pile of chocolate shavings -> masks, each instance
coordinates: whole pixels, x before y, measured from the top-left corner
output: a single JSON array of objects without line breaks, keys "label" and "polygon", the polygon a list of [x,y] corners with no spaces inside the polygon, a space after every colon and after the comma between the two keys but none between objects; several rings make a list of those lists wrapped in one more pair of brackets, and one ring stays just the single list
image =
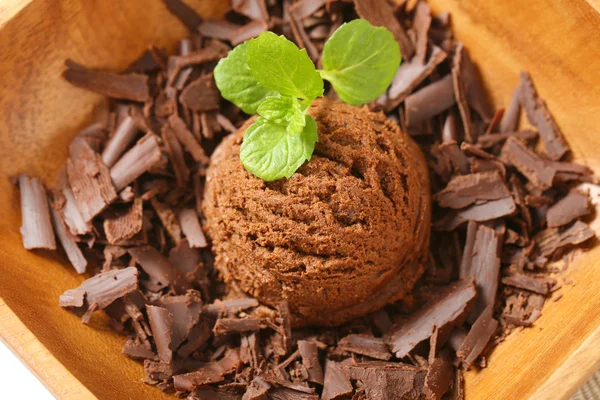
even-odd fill
[{"label": "pile of chocolate shavings", "polygon": [[[405,2],[397,8],[378,0],[301,0],[294,3],[258,0],[235,0],[227,21],[205,21],[179,0],[165,0],[166,5],[193,33],[181,42],[179,54],[170,56],[152,46],[122,74],[93,71],[68,60],[64,78],[74,85],[111,97],[97,108],[94,122],[78,134],[70,146],[69,159],[49,193],[37,178],[19,177],[23,217],[22,235],[25,248],[56,248],[55,233],[75,269],[83,274],[90,260],[92,278],[61,296],[60,305],[81,316],[86,324],[94,311],[102,310],[109,316],[112,329],[127,337],[122,353],[143,362],[147,375],[143,382],[191,399],[386,399],[463,398],[462,369],[486,366],[486,355],[513,327],[533,325],[560,282],[549,262],[560,258],[569,248],[594,238],[594,232],[580,219],[591,213],[589,196],[573,185],[594,180],[588,167],[563,161],[570,149],[528,74],[524,72],[508,109],[492,110],[466,48],[452,37],[449,14],[432,16],[426,2]],[[269,28],[292,39],[318,63],[324,42],[342,23],[358,16],[392,31],[401,46],[404,60],[388,92],[370,106],[395,119],[421,146],[429,162],[435,208],[429,265],[424,278],[411,297],[337,328],[291,329],[288,305],[273,310],[224,285],[212,269],[212,255],[198,219],[209,155],[224,135],[235,131],[248,116],[220,97],[212,76],[213,67],[231,47]],[[533,129],[519,129],[520,111],[524,110]]]}]

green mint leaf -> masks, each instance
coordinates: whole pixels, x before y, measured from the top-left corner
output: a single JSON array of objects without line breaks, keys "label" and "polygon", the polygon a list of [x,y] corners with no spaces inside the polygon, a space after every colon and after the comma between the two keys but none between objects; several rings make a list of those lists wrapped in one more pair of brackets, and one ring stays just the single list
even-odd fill
[{"label": "green mint leaf", "polygon": [[299,134],[303,129],[305,125],[305,118],[299,102],[295,97],[287,96],[282,96],[278,97],[269,97],[264,100],[258,108],[258,114],[267,120],[276,124],[283,125],[286,127],[286,131],[290,134]]},{"label": "green mint leaf", "polygon": [[296,45],[284,37],[267,31],[262,33],[256,38],[249,41],[246,58],[251,73],[262,86],[268,89],[277,91],[281,94],[306,99],[313,99],[322,95],[324,88],[323,82],[321,77],[304,49],[300,50]]},{"label": "green mint leaf", "polygon": [[251,73],[246,61],[246,54],[248,46],[248,42],[244,42],[229,52],[226,58],[221,59],[214,70],[214,76],[216,84],[223,97],[238,106],[247,114],[255,114],[259,105],[268,96],[274,95],[277,93],[260,85]]},{"label": "green mint leaf", "polygon": [[318,139],[316,123],[312,117],[305,115],[305,127],[299,135],[288,135],[285,127],[260,117],[256,121],[245,133],[240,153],[240,159],[243,165],[247,170],[265,181],[274,181],[285,177],[289,178],[304,162],[310,159],[314,150],[314,146]]},{"label": "green mint leaf", "polygon": [[331,83],[341,100],[352,105],[361,105],[376,99],[386,90],[391,83],[398,69],[401,59],[399,46],[391,32],[382,27],[374,27],[367,20],[357,19],[340,26],[325,44],[322,56],[322,62],[324,70],[319,71],[322,77]]}]

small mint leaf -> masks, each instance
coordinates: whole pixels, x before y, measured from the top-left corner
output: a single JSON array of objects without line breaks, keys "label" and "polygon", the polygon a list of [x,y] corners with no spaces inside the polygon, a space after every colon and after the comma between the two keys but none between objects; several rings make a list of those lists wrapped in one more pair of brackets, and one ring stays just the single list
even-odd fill
[{"label": "small mint leaf", "polygon": [[279,97],[269,97],[264,100],[258,108],[258,114],[265,119],[276,124],[283,125],[288,133],[293,134],[299,134],[303,129],[305,125],[305,121],[304,114],[301,108],[300,104],[296,98],[289,96],[281,96]]},{"label": "small mint leaf", "polygon": [[228,53],[227,57],[220,60],[214,70],[214,76],[216,84],[221,93],[222,97],[230,101],[239,107],[247,114],[255,114],[259,105],[267,97],[277,93],[260,85],[251,73],[246,61],[246,54],[248,46],[248,42],[244,42],[236,47]]},{"label": "small mint leaf", "polygon": [[361,105],[376,99],[386,90],[391,83],[398,69],[401,59],[399,46],[392,33],[383,27],[374,27],[367,20],[357,19],[340,26],[325,44],[322,56],[322,62],[324,70],[319,71],[322,77],[331,83],[341,100],[352,105]]},{"label": "small mint leaf", "polygon": [[294,135],[288,134],[284,126],[271,122],[261,117],[257,119],[253,125],[249,127],[244,136],[240,152],[240,159],[246,170],[266,181],[273,181],[283,178],[289,178],[306,161],[310,159],[314,150],[314,146],[318,139],[316,123],[312,117],[305,115],[305,127],[300,134]]},{"label": "small mint leaf", "polygon": [[323,82],[321,77],[304,49],[300,50],[296,45],[283,36],[279,36],[268,31],[260,34],[257,38],[250,40],[246,55],[246,60],[253,76],[265,88],[276,91],[281,94],[306,99],[313,99],[322,95],[324,88]]}]

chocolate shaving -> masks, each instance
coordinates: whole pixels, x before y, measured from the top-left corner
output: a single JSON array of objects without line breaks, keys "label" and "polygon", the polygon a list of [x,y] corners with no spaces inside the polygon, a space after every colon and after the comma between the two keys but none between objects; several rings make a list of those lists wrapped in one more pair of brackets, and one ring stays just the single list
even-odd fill
[{"label": "chocolate shaving", "polygon": [[469,104],[479,115],[483,121],[487,123],[492,119],[494,112],[492,107],[487,97],[486,92],[475,65],[472,62],[469,53],[466,48],[463,48],[461,59],[462,65],[461,71],[464,73],[464,79],[467,92],[467,100]]},{"label": "chocolate shaving", "polygon": [[520,92],[520,87],[518,87],[514,90],[510,105],[501,122],[498,130],[502,133],[513,132],[517,130],[519,123],[521,113]]},{"label": "chocolate shaving", "polygon": [[477,297],[472,312],[468,318],[470,322],[474,322],[479,315],[488,307],[494,307],[498,287],[498,283],[500,268],[500,256],[502,248],[503,236],[502,231],[492,224],[480,224],[473,222],[469,222],[467,230],[467,237],[458,276],[461,278],[474,277],[477,288]]},{"label": "chocolate shaving", "polygon": [[361,334],[351,334],[339,340],[338,347],[344,350],[363,355],[373,358],[386,361],[390,359],[391,355],[383,339],[372,336]]},{"label": "chocolate shaving", "polygon": [[142,229],[143,215],[143,203],[140,198],[136,198],[132,204],[124,209],[114,212],[114,214],[105,218],[103,225],[107,240],[111,244],[115,244],[132,238]]},{"label": "chocolate shaving", "polygon": [[502,277],[502,283],[508,285],[522,289],[528,290],[539,294],[546,295],[550,293],[551,287],[555,284],[554,280],[546,278],[536,278],[524,275],[513,275],[513,276]]},{"label": "chocolate shaving", "polygon": [[521,140],[521,141],[526,142],[533,140],[538,136],[537,132],[529,130],[524,130],[522,131],[510,131],[502,133],[495,133],[482,135],[477,138],[477,144],[483,148],[489,148],[495,146],[495,145],[504,143],[509,137],[514,137]]},{"label": "chocolate shaving", "polygon": [[185,358],[189,356],[197,350],[209,340],[212,336],[212,320],[206,318],[201,316],[199,322],[190,330],[187,341],[181,346],[177,352],[177,355],[182,358]]},{"label": "chocolate shaving", "polygon": [[411,394],[418,399],[418,393],[422,392],[426,372],[420,368],[405,364],[400,363],[378,362],[366,362],[351,366],[345,367],[347,370],[351,379],[361,382],[365,390],[366,398],[371,399],[392,400],[406,398],[410,398]]},{"label": "chocolate shaving", "polygon": [[260,377],[255,377],[250,384],[247,389],[243,396],[242,400],[267,400],[267,393],[271,386],[270,384],[266,382]]},{"label": "chocolate shaving", "polygon": [[342,368],[343,363],[339,363],[326,358],[325,365],[325,372],[323,392],[321,396],[322,400],[332,400],[344,398],[353,393],[354,390],[349,377]]},{"label": "chocolate shaving", "polygon": [[196,112],[202,112],[216,110],[219,108],[220,94],[215,84],[212,74],[204,75],[189,84],[182,92],[179,98],[182,105]]},{"label": "chocolate shaving", "polygon": [[504,181],[499,173],[495,171],[457,176],[452,179],[442,191],[434,195],[433,198],[441,207],[457,209],[461,209],[476,203],[480,205],[486,202],[508,198],[512,200],[510,192]]},{"label": "chocolate shaving", "polygon": [[153,166],[161,160],[161,153],[158,142],[157,136],[151,133],[149,133],[138,141],[135,146],[125,153],[110,170],[110,176],[116,190],[120,191],[130,184]]},{"label": "chocolate shaving", "polygon": [[172,129],[168,124],[164,124],[161,131],[163,141],[164,143],[175,174],[178,186],[182,187],[186,186],[190,176],[190,172],[185,161],[183,151],[179,141]]},{"label": "chocolate shaving", "polygon": [[556,166],[550,161],[543,159],[525,147],[525,145],[514,137],[509,137],[502,148],[501,157],[504,161],[509,162],[534,185],[542,189],[547,189],[551,187],[556,173]]},{"label": "chocolate shaving", "polygon": [[201,35],[208,37],[229,41],[232,36],[240,27],[240,26],[232,23],[225,20],[206,20],[199,25],[198,30]]},{"label": "chocolate shaving", "polygon": [[68,227],[71,234],[74,235],[84,235],[92,231],[92,226],[84,220],[82,215],[77,207],[75,198],[73,192],[69,186],[66,173],[66,169],[63,168],[59,174],[59,181],[58,186],[60,193],[54,191],[55,208],[56,206],[60,210],[65,223]]},{"label": "chocolate shaving", "polygon": [[190,247],[195,248],[206,248],[208,245],[204,234],[200,225],[197,212],[191,208],[186,208],[180,212],[179,217],[179,221],[182,231],[186,237]]},{"label": "chocolate shaving", "polygon": [[299,340],[297,343],[300,354],[302,358],[302,362],[306,369],[308,373],[308,381],[316,383],[323,386],[324,380],[323,370],[319,360],[318,346],[314,341]]},{"label": "chocolate shaving", "polygon": [[452,80],[454,88],[454,93],[463,124],[465,135],[465,141],[472,143],[477,139],[475,130],[474,129],[471,117],[470,109],[467,100],[467,92],[464,74],[464,68],[462,61],[463,57],[464,47],[462,43],[459,43],[457,47],[453,60],[452,69]]},{"label": "chocolate shaving", "polygon": [[165,57],[163,52],[157,48],[153,46],[149,46],[140,57],[130,64],[128,68],[123,72],[128,73],[132,72],[141,73],[147,73],[154,72],[157,70],[166,68]]},{"label": "chocolate shaving", "polygon": [[170,285],[176,293],[183,293],[190,288],[189,284],[181,272],[170,263],[159,251],[152,247],[148,246],[142,246],[129,249],[129,254],[142,268],[149,276],[152,284],[158,290]]},{"label": "chocolate shaving", "polygon": [[140,102],[144,102],[150,99],[148,83],[148,76],[135,73],[131,73],[119,75],[114,73],[99,71],[93,71],[79,65],[75,69],[72,62],[63,73],[63,78],[71,84],[80,88],[113,98],[122,99]]},{"label": "chocolate shaving", "polygon": [[169,257],[169,261],[181,271],[190,281],[196,280],[196,275],[203,265],[200,252],[199,250],[191,248],[187,240],[181,240],[178,244],[170,250]]},{"label": "chocolate shaving", "polygon": [[297,391],[296,390],[284,387],[274,387],[269,392],[269,398],[276,400],[319,400],[319,396],[315,394],[310,394]]},{"label": "chocolate shaving", "polygon": [[241,319],[235,318],[221,318],[216,321],[215,327],[214,325],[213,329],[213,333],[215,336],[226,335],[232,333],[237,333],[257,331],[261,330],[261,320],[254,318],[245,318]]},{"label": "chocolate shaving", "polygon": [[298,19],[302,20],[310,16],[316,12],[320,8],[324,6],[327,1],[325,0],[299,0],[293,4],[290,8],[290,13],[293,13]]},{"label": "chocolate shaving", "polygon": [[20,230],[22,236],[23,248],[28,249],[44,248],[53,250],[57,248],[51,220],[48,199],[45,189],[41,181],[37,178],[20,174],[18,178],[18,183],[20,191],[20,195],[22,222]]},{"label": "chocolate shaving", "polygon": [[468,221],[476,221],[480,222],[489,221],[498,218],[514,214],[516,207],[512,197],[507,197],[496,200],[491,200],[481,204],[476,203],[466,208],[448,213],[443,219],[434,222],[434,228],[440,230],[451,231]]},{"label": "chocolate shaving", "polygon": [[85,222],[88,222],[102,211],[117,198],[116,190],[123,189],[114,187],[108,168],[102,161],[100,155],[93,151],[87,142],[80,138],[75,138],[71,144],[70,149],[70,157],[67,161],[67,173],[70,186],[74,195],[77,207],[81,214]]},{"label": "chocolate shaving", "polygon": [[576,190],[571,190],[567,195],[549,208],[546,215],[547,227],[552,228],[562,226],[567,224],[578,218],[588,214],[591,212],[589,196]]},{"label": "chocolate shaving", "polygon": [[224,357],[221,360],[207,363],[202,366],[193,372],[174,376],[173,378],[175,389],[178,391],[190,391],[200,386],[212,383],[217,383],[223,381],[227,375],[235,371],[238,367],[240,363],[239,354],[237,350],[232,350]]},{"label": "chocolate shaving", "polygon": [[251,22],[240,27],[232,33],[229,39],[232,45],[235,46],[248,40],[257,37],[260,33],[268,30],[268,26],[266,22],[257,20]]},{"label": "chocolate shaving", "polygon": [[428,39],[428,33],[432,20],[430,6],[424,2],[419,2],[416,7],[413,22],[413,28],[416,33],[415,57],[421,64],[425,64],[426,60]]},{"label": "chocolate shaving", "polygon": [[156,356],[155,355],[151,348],[146,347],[143,343],[139,343],[132,339],[128,339],[123,348],[122,353],[132,358],[142,360],[147,359],[154,360]]},{"label": "chocolate shaving", "polygon": [[544,147],[546,154],[553,160],[558,160],[570,150],[561,132],[548,109],[546,103],[539,97],[531,76],[526,72],[522,72],[520,76],[521,80],[520,92],[520,100],[526,112],[527,117],[530,123],[538,128]]},{"label": "chocolate shaving", "polygon": [[406,123],[409,126],[416,126],[449,108],[455,103],[455,96],[452,75],[448,75],[443,78],[430,84],[406,97],[405,103]]},{"label": "chocolate shaving", "polygon": [[184,121],[176,115],[174,114],[169,117],[169,124],[179,141],[184,147],[184,148],[193,158],[197,162],[207,165],[209,160],[204,150],[191,131],[189,131]]},{"label": "chocolate shaving", "polygon": [[240,14],[244,15],[253,20],[267,21],[269,19],[269,15],[265,4],[265,0],[232,0],[232,9],[236,12]]},{"label": "chocolate shaving", "polygon": [[259,306],[259,302],[253,298],[241,298],[239,299],[217,300],[212,304],[204,306],[202,312],[209,315],[215,316],[219,316],[219,314],[235,314],[241,311],[245,310]]},{"label": "chocolate shaving", "polygon": [[432,399],[441,399],[444,394],[448,392],[454,380],[455,371],[452,365],[450,357],[447,351],[442,351],[440,355],[432,360],[429,364],[424,383],[424,389],[423,391],[425,395]]},{"label": "chocolate shaving", "polygon": [[405,60],[410,60],[414,54],[415,50],[413,45],[406,33],[394,15],[394,11],[391,5],[387,2],[382,2],[378,0],[354,0],[356,11],[359,17],[368,21],[375,26],[383,26],[393,33],[396,40],[399,43],[402,56]]},{"label": "chocolate shaving", "polygon": [[111,138],[106,145],[102,153],[102,160],[106,166],[111,167],[117,162],[119,158],[133,141],[138,131],[138,128],[133,118],[128,115],[122,120]]},{"label": "chocolate shaving", "polygon": [[440,329],[440,343],[446,342],[453,326],[462,324],[472,309],[476,295],[475,283],[471,277],[451,284],[439,291],[436,297],[429,302],[400,325],[393,328],[389,334],[389,345],[397,358],[402,358],[410,352],[422,341],[427,339],[432,335],[434,325]]},{"label": "chocolate shaving", "polygon": [[181,228],[179,224],[178,220],[174,212],[169,208],[165,205],[154,198],[152,198],[150,202],[161,222],[164,227],[174,243],[177,244],[181,239]]},{"label": "chocolate shaving", "polygon": [[170,346],[171,350],[176,350],[188,337],[193,327],[199,322],[201,310],[201,304],[200,293],[193,291],[189,291],[186,295],[163,297],[155,304],[169,311],[173,318],[172,328],[173,332]]},{"label": "chocolate shaving", "polygon": [[164,3],[169,11],[175,16],[187,27],[190,32],[196,32],[198,26],[202,23],[203,19],[197,14],[193,8],[187,5],[184,1],[180,0],[163,0]]},{"label": "chocolate shaving", "polygon": [[458,358],[462,363],[465,369],[469,368],[481,354],[496,331],[499,323],[492,317],[493,313],[493,306],[491,305],[484,310],[474,323],[457,353],[456,352]]},{"label": "chocolate shaving", "polygon": [[86,304],[86,308],[95,303],[99,309],[104,308],[116,300],[138,289],[138,270],[134,267],[128,267],[128,268],[101,273],[90,278],[83,282],[78,288],[67,290],[60,296],[59,303],[60,307],[82,307]]},{"label": "chocolate shaving", "polygon": [[173,315],[165,308],[149,305],[147,305],[146,308],[150,325],[155,342],[160,361],[166,363],[170,363],[172,359],[171,343],[173,331]]},{"label": "chocolate shaving", "polygon": [[447,53],[442,50],[437,46],[433,46],[431,53],[427,62],[423,65],[418,58],[414,58],[409,61],[402,62],[391,85],[388,93],[389,97],[389,104],[385,107],[389,111],[396,107],[420,84],[434,71],[436,67],[446,59]]},{"label": "chocolate shaving", "polygon": [[52,207],[50,209],[54,230],[69,260],[77,272],[81,274],[86,271],[87,261],[71,234],[69,233],[58,210]]}]

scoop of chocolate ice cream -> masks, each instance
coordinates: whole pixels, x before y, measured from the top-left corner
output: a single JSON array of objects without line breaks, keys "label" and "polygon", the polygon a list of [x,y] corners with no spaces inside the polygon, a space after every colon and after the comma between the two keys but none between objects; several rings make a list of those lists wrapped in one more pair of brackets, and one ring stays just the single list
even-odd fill
[{"label": "scoop of chocolate ice cream", "polygon": [[206,230],[212,240],[216,267],[226,280],[264,303],[276,306],[286,299],[289,303],[295,326],[316,325],[336,325],[375,310],[408,294],[423,271],[428,247],[430,223],[430,195],[427,166],[420,150],[410,137],[402,132],[395,122],[386,118],[383,114],[333,101],[322,99],[314,102],[309,112],[317,122],[319,137],[312,159],[298,170],[291,178],[268,183],[246,171],[239,160],[240,147],[244,133],[253,120],[248,121],[239,131],[225,139],[216,150],[207,173],[203,210]]}]

